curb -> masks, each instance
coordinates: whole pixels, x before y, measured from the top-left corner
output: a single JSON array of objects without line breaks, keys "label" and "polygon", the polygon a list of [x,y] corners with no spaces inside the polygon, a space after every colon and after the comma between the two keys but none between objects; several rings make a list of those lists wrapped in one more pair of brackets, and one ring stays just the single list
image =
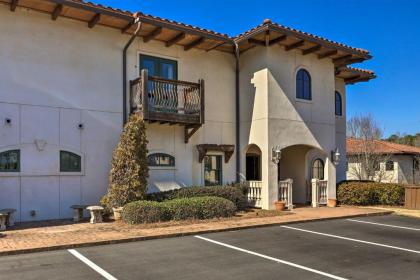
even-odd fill
[{"label": "curb", "polygon": [[228,228],[210,230],[204,230],[192,232],[177,233],[149,236],[144,236],[111,240],[97,241],[77,244],[69,244],[35,248],[17,250],[0,252],[0,256],[7,256],[31,253],[44,252],[60,250],[79,248],[95,246],[116,244],[132,242],[151,240],[167,238],[181,237],[195,235],[231,231],[235,231],[247,229],[252,229],[275,226],[301,223],[305,223],[317,221],[335,220],[347,218],[381,216],[389,215],[394,213],[394,211],[381,211],[381,212],[350,215],[338,217],[316,218],[299,221],[278,222],[276,223],[252,225],[236,226]]}]

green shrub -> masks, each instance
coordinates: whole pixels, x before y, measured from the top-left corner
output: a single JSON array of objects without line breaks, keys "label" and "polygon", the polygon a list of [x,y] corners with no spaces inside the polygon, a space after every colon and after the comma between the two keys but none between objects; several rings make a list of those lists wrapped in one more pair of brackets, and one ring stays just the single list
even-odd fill
[{"label": "green shrub", "polygon": [[232,201],[218,197],[193,197],[191,198],[185,198],[169,200],[163,202],[151,201],[138,201],[130,203],[124,206],[122,214],[122,219],[128,223],[134,224],[143,223],[148,223],[161,221],[174,220],[199,219],[205,219],[227,217],[234,215],[236,208]]},{"label": "green shrub", "polygon": [[182,198],[199,197],[208,196],[212,196],[224,198],[231,201],[236,205],[237,209],[242,210],[246,208],[247,203],[246,196],[241,188],[236,185],[231,186],[211,186],[203,187],[199,186],[189,187],[175,190],[165,191],[167,192],[152,193],[147,195],[148,200],[158,201],[162,202],[163,201],[177,199]]},{"label": "green shrub", "polygon": [[122,219],[128,223],[132,224],[147,223],[152,223],[161,221],[165,221],[170,219],[170,217],[168,209],[164,203],[160,203],[155,201],[147,201],[141,200],[126,204],[123,208],[122,215]]},{"label": "green shrub", "polygon": [[148,167],[147,162],[147,148],[146,127],[142,118],[137,114],[133,114],[125,126],[122,133],[118,144],[114,151],[111,164],[112,164],[109,179],[110,183],[107,195],[102,198],[101,202],[108,211],[113,207],[120,207],[130,202],[140,200],[145,198],[147,190]]},{"label": "green shrub", "polygon": [[168,208],[172,220],[199,219],[208,219],[213,218],[228,217],[234,215],[236,208],[232,201],[219,197],[204,196],[206,197],[201,197],[183,198],[170,200],[163,202]]},{"label": "green shrub", "polygon": [[338,184],[337,193],[337,198],[340,204],[355,205],[402,205],[404,202],[404,186],[397,184],[382,183],[368,182],[357,182],[354,181],[350,182],[346,182]]}]

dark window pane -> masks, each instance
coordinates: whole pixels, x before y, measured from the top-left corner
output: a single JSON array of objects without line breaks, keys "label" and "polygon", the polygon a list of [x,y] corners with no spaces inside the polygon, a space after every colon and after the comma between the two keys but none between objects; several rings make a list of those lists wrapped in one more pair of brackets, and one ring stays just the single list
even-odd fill
[{"label": "dark window pane", "polygon": [[321,159],[318,159],[314,160],[312,168],[312,177],[316,179],[323,180],[324,178],[324,164],[322,160]]},{"label": "dark window pane", "polygon": [[4,152],[0,153],[0,172],[19,172],[20,170],[20,151],[18,150],[11,150]]},{"label": "dark window pane", "polygon": [[66,151],[60,151],[60,172],[81,172],[81,158],[79,155]]},{"label": "dark window pane", "polygon": [[311,100],[311,79],[309,74],[306,70],[302,69],[301,69],[297,72],[296,79],[296,97],[300,99]]},{"label": "dark window pane", "polygon": [[394,162],[392,161],[387,161],[386,164],[386,171],[393,171],[394,169]]},{"label": "dark window pane", "polygon": [[175,158],[172,156],[167,154],[161,153],[153,153],[155,154],[150,154],[148,157],[148,165],[151,166],[155,166],[174,167],[175,165]]},{"label": "dark window pane", "polygon": [[222,156],[216,155],[208,155],[210,156],[205,156],[204,161],[204,170],[205,184],[206,186],[217,185],[221,185],[222,183]]},{"label": "dark window pane", "polygon": [[342,114],[342,100],[341,95],[340,93],[336,91],[335,94],[335,114],[339,116],[343,115]]}]

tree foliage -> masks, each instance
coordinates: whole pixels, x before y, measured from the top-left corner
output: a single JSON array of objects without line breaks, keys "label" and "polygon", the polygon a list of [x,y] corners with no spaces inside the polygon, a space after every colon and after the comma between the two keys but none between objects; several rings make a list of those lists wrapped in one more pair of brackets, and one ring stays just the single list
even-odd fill
[{"label": "tree foliage", "polygon": [[348,157],[348,162],[354,164],[349,164],[349,169],[348,171],[351,175],[359,180],[368,180],[372,181],[374,180],[380,182],[387,179],[388,174],[384,168],[381,168],[381,163],[387,162],[391,158],[391,154],[378,153],[377,148],[377,142],[375,141],[382,139],[383,131],[370,114],[365,116],[355,116],[350,119],[347,124],[347,136],[358,139],[357,152],[349,156]]},{"label": "tree foliage", "polygon": [[390,136],[390,137],[386,139],[388,141],[399,144],[412,146],[416,147],[420,147],[420,133],[414,134],[416,135],[404,134],[397,133]]},{"label": "tree foliage", "polygon": [[148,142],[146,136],[146,127],[142,118],[137,114],[132,114],[125,126],[122,133],[118,144],[114,151],[112,159],[112,166],[110,172],[108,193],[102,198],[101,202],[108,210],[114,207],[119,207],[131,202],[144,199],[147,192],[148,167],[147,160],[147,146]]}]

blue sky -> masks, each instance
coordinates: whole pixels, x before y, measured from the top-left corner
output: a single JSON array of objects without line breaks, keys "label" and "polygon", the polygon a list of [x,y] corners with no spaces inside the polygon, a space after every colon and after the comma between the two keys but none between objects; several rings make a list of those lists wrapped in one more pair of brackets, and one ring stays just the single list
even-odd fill
[{"label": "blue sky", "polygon": [[347,106],[348,118],[354,115],[371,113],[385,131],[385,137],[396,132],[413,134],[420,132],[420,61],[420,0],[346,0],[342,1],[324,0],[277,1],[272,0],[110,0],[95,0],[94,2],[132,11],[138,11],[210,29],[230,35],[236,35],[262,22],[265,17],[275,22],[321,36],[356,47],[367,49],[374,56],[372,60],[352,66],[374,70],[379,78],[367,83],[358,83],[347,88],[348,97]]}]

